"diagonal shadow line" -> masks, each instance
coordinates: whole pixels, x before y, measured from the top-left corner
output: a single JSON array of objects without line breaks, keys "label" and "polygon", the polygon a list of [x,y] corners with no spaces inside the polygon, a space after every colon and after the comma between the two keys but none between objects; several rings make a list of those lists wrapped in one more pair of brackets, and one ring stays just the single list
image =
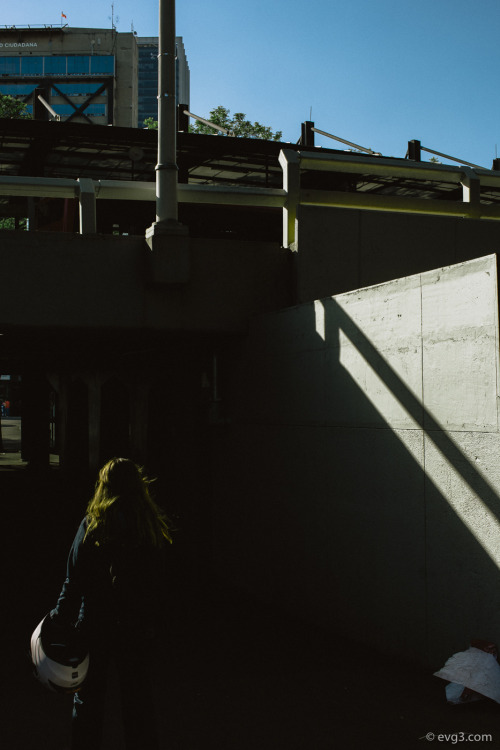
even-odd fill
[{"label": "diagonal shadow line", "polygon": [[325,310],[325,324],[326,334],[329,338],[333,329],[340,329],[344,332],[399,402],[432,442],[444,456],[471,489],[487,506],[495,517],[499,518],[499,509],[500,497],[430,413],[408,388],[404,382],[377,350],[360,328],[347,314],[332,297],[321,300]]}]

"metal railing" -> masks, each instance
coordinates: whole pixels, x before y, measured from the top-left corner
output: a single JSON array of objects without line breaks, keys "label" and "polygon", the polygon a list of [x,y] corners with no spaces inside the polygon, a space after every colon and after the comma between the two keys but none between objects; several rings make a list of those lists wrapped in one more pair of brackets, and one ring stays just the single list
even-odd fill
[{"label": "metal railing", "polygon": [[[283,188],[182,184],[177,185],[177,198],[180,203],[251,206],[283,209],[283,244],[286,248],[296,241],[295,228],[298,206],[303,205],[346,208],[500,220],[500,205],[481,203],[481,190],[489,189],[500,192],[500,172],[467,166],[458,167],[440,164],[366,156],[361,154],[339,154],[283,149],[278,156],[283,173]],[[80,233],[96,233],[96,200],[126,200],[155,202],[156,186],[154,182],[30,177],[0,176],[0,195],[32,197],[75,198],[79,201]],[[433,184],[444,183],[462,187],[462,200],[434,199],[385,194],[304,188],[301,184],[301,174],[304,170],[333,172],[379,178],[411,179],[413,183],[421,181],[423,191],[429,182]]]},{"label": "metal railing", "polygon": [[[378,157],[371,159],[363,155],[351,154],[328,154],[320,152],[281,150],[279,158],[283,171],[283,186],[287,195],[283,218],[283,245],[287,247],[295,243],[297,210],[298,205],[309,205],[391,212],[399,212],[481,219],[500,220],[500,205],[490,205],[480,202],[482,188],[489,188],[500,191],[500,172],[465,166],[458,167],[440,164],[415,162]],[[426,198],[371,193],[308,189],[300,188],[300,172],[305,170],[324,171],[417,181],[422,181],[422,190],[426,189],[424,183],[447,183],[462,187],[462,200],[434,200]]]}]

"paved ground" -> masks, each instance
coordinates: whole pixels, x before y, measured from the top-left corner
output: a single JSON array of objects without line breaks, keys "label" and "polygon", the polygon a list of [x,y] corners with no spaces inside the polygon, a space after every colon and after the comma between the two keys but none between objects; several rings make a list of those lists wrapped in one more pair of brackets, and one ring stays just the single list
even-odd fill
[{"label": "paved ground", "polygon": [[[162,653],[158,653],[158,704],[165,750],[362,750],[373,748],[405,749],[454,746],[483,748],[500,747],[500,705],[489,701],[458,707],[445,703],[444,683],[423,669],[373,653],[331,631],[325,631],[258,607],[239,593],[211,585],[201,589],[180,580],[179,591],[172,595],[172,622]],[[54,603],[62,581],[68,547],[80,516],[88,488],[68,488],[55,468],[38,477],[11,461],[0,464],[0,497],[4,511],[2,576],[4,641],[2,700],[0,704],[1,749],[12,750],[63,750],[67,748],[71,707],[69,699],[45,691],[31,676],[28,654],[29,637],[37,622]],[[110,696],[105,750],[119,750],[123,748],[116,697]]]},{"label": "paved ground", "polygon": [[[463,745],[485,748],[500,746],[500,721],[498,705],[488,701],[464,707],[449,706],[444,699],[444,684],[430,675],[404,664],[387,661],[378,655],[365,653],[362,647],[344,643],[330,634],[318,633],[297,624],[259,617],[257,623],[246,613],[234,611],[221,622],[211,617],[207,628],[193,629],[167,643],[170,667],[163,671],[163,684],[159,699],[165,750],[316,750],[385,748],[406,749]],[[11,682],[7,704],[8,718],[3,731],[6,748],[24,750],[60,750],[67,747],[70,701],[44,691],[28,674]],[[105,749],[120,750],[123,746],[118,722],[119,708],[111,699]],[[481,736],[483,740],[465,742],[468,735]],[[426,739],[432,732],[436,739]]]},{"label": "paved ground", "polygon": [[21,440],[21,421],[20,417],[1,417],[2,439],[3,451],[2,456],[6,452],[10,453],[15,452],[20,450]]},{"label": "paved ground", "polygon": [[[21,417],[1,417],[2,439],[2,444],[0,452],[0,470],[9,470],[22,468],[26,466],[26,462],[22,460],[21,451]],[[58,465],[60,458],[56,455],[50,455],[50,464],[54,467]]]}]

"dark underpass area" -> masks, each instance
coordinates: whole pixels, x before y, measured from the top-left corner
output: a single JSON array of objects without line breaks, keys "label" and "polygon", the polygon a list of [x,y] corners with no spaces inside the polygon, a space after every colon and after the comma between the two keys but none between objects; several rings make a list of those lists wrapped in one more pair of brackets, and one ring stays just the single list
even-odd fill
[{"label": "dark underpass area", "polygon": [[[156,671],[158,713],[165,750],[258,750],[326,750],[332,748],[421,748],[435,741],[444,746],[467,741],[477,747],[495,747],[500,740],[500,707],[490,700],[459,707],[445,703],[444,682],[410,664],[389,659],[335,633],[323,630],[283,615],[248,598],[242,591],[227,591],[214,581],[197,581],[184,561],[183,542],[172,545],[169,581],[169,611]],[[4,511],[3,540],[3,691],[1,728],[2,746],[11,750],[63,750],[69,747],[71,698],[47,692],[32,676],[29,655],[29,642],[32,630],[56,601],[65,572],[66,557],[91,487],[76,485],[55,468],[37,474],[25,468],[5,468],[0,469],[0,495]],[[105,750],[119,750],[123,747],[118,699],[111,689],[108,699]]]}]

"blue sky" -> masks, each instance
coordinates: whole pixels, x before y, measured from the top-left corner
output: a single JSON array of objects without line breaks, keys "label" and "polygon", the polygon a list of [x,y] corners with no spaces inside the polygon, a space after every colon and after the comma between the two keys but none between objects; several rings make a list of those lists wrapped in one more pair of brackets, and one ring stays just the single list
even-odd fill
[{"label": "blue sky", "polygon": [[[177,34],[183,37],[191,72],[191,110],[204,117],[219,104],[283,132],[283,140],[295,142],[300,134],[300,123],[312,117],[316,127],[389,156],[405,156],[408,139],[420,139],[423,145],[489,168],[500,146],[500,0],[287,0],[177,0]],[[82,2],[23,0],[21,4],[9,3],[1,11],[1,25],[60,24],[62,11],[67,15],[65,22],[74,27],[111,27],[111,4],[96,0]],[[114,0],[114,14],[118,31],[131,31],[132,25],[139,36],[157,35],[158,3],[154,0]],[[317,145],[337,147],[333,141],[318,136]]]}]

